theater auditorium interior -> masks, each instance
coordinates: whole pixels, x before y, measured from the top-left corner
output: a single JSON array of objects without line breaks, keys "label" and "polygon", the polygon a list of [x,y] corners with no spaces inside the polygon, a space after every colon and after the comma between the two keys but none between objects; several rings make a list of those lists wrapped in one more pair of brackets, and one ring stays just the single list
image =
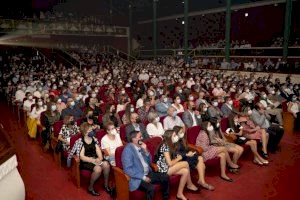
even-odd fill
[{"label": "theater auditorium interior", "polygon": [[245,200],[294,200],[299,199],[300,157],[300,0],[294,0],[21,0],[3,1],[0,10],[0,200],[77,200],[81,199],[152,200],[166,199]]}]

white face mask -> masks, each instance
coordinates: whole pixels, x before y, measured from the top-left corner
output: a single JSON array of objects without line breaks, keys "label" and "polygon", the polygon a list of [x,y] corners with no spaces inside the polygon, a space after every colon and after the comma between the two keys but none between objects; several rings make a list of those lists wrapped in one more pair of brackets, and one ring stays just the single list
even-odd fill
[{"label": "white face mask", "polygon": [[168,98],[166,96],[163,100],[165,103],[168,102]]},{"label": "white face mask", "polygon": [[43,104],[43,102],[39,101],[38,104],[40,106],[44,105]]},{"label": "white face mask", "polygon": [[217,107],[218,106],[218,102],[213,102],[213,106]]},{"label": "white face mask", "polygon": [[193,95],[192,97],[191,95],[189,98],[190,101],[193,101],[194,99]]},{"label": "white face mask", "polygon": [[233,101],[231,99],[228,103],[230,104],[228,105],[232,105],[233,103]]},{"label": "white face mask", "polygon": [[115,128],[111,130],[110,129],[110,134],[113,135],[117,135],[118,133],[116,129]]},{"label": "white face mask", "polygon": [[252,114],[252,110],[248,110],[248,115],[251,115]]},{"label": "white face mask", "polygon": [[220,124],[218,123],[217,122],[216,127],[219,128]]},{"label": "white face mask", "polygon": [[132,106],[130,109],[131,112],[134,112],[134,108]]},{"label": "white face mask", "polygon": [[75,106],[75,102],[73,100],[70,104],[71,106]]},{"label": "white face mask", "polygon": [[61,103],[62,101],[63,100],[59,99],[58,98],[57,103]]},{"label": "white face mask", "polygon": [[178,142],[179,140],[179,138],[176,134],[173,138],[172,136],[172,143],[174,144]]},{"label": "white face mask", "polygon": [[180,89],[179,88],[178,93],[182,93],[182,89]]},{"label": "white face mask", "polygon": [[176,99],[176,103],[180,104],[181,103],[181,99]]},{"label": "white face mask", "polygon": [[28,99],[31,100],[34,98],[31,96],[29,96]]},{"label": "white face mask", "polygon": [[153,96],[154,94],[153,90],[152,92],[151,90],[149,93],[150,96]]},{"label": "white face mask", "polygon": [[244,90],[248,93],[249,91],[249,89]]},{"label": "white face mask", "polygon": [[156,117],[155,120],[156,123],[160,121],[160,118],[158,117]]},{"label": "white face mask", "polygon": [[51,108],[52,111],[55,111],[56,109],[56,105],[52,105]]},{"label": "white face mask", "polygon": [[209,131],[213,131],[213,126],[208,126],[207,129]]},{"label": "white face mask", "polygon": [[123,90],[122,89],[121,94],[125,94],[125,91]]},{"label": "white face mask", "polygon": [[179,138],[182,139],[184,136],[184,132],[182,131],[178,133]]},{"label": "white face mask", "polygon": [[206,107],[202,109],[204,110],[202,111],[206,112],[208,108]]},{"label": "white face mask", "polygon": [[92,95],[92,98],[95,98],[97,95],[94,93],[92,93],[91,97]]}]

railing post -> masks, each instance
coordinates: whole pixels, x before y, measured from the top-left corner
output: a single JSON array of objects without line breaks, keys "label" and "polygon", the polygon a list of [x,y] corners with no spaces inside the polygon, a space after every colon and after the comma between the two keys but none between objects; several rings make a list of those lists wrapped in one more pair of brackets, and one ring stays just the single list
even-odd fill
[{"label": "railing post", "polygon": [[287,61],[288,53],[288,49],[290,33],[291,21],[292,5],[292,0],[286,0],[286,4],[285,17],[284,36],[283,51],[283,60],[286,61]]},{"label": "railing post", "polygon": [[230,37],[231,21],[231,0],[227,0],[226,9],[226,28],[225,39],[226,43],[225,50],[225,57],[227,62],[231,61],[230,60]]},{"label": "railing post", "polygon": [[157,53],[157,4],[158,0],[153,0],[153,55],[154,59],[156,59]]},{"label": "railing post", "polygon": [[184,54],[185,62],[187,62],[188,54],[188,0],[184,0]]}]

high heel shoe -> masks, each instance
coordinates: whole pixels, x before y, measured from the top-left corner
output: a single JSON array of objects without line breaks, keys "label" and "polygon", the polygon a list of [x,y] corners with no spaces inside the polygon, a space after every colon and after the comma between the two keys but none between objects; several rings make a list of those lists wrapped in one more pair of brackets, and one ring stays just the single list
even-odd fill
[{"label": "high heel shoe", "polygon": [[262,156],[266,159],[268,159],[269,158],[268,153],[266,153],[262,152]]},{"label": "high heel shoe", "polygon": [[93,189],[89,190],[88,188],[88,193],[94,196],[100,196],[100,194]]},{"label": "high heel shoe", "polygon": [[220,178],[228,182],[233,182],[233,179],[230,178],[228,179],[221,176],[220,177]]},{"label": "high heel shoe", "polygon": [[263,164],[264,165],[268,165],[269,163],[269,161],[267,160],[261,161]]},{"label": "high heel shoe", "polygon": [[257,165],[262,166],[264,164],[260,161],[255,159],[254,158],[253,163]]},{"label": "high heel shoe", "polygon": [[[176,196],[176,200],[184,200],[180,197]],[[189,199],[187,198],[186,198],[187,200]]]}]

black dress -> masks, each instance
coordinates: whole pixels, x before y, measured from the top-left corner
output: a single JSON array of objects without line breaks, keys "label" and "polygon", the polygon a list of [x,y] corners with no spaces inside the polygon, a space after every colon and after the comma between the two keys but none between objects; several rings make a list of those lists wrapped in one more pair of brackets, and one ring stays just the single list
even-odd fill
[{"label": "black dress", "polygon": [[196,152],[193,156],[189,157],[185,155],[190,151],[189,149],[184,147],[183,142],[184,141],[180,140],[178,142],[179,147],[177,152],[176,153],[176,154],[180,154],[182,157],[182,161],[184,161],[188,162],[190,169],[195,169],[198,163],[198,160],[199,154]]},{"label": "black dress", "polygon": [[[96,143],[93,138],[92,140],[93,141],[89,144],[86,143],[83,137],[82,140],[84,149],[85,147],[85,151],[84,155],[88,157],[98,158],[96,157],[98,157],[96,151]],[[93,170],[95,166],[95,164],[88,162],[81,161],[80,164],[80,169],[89,170],[89,171],[93,171]]]}]

